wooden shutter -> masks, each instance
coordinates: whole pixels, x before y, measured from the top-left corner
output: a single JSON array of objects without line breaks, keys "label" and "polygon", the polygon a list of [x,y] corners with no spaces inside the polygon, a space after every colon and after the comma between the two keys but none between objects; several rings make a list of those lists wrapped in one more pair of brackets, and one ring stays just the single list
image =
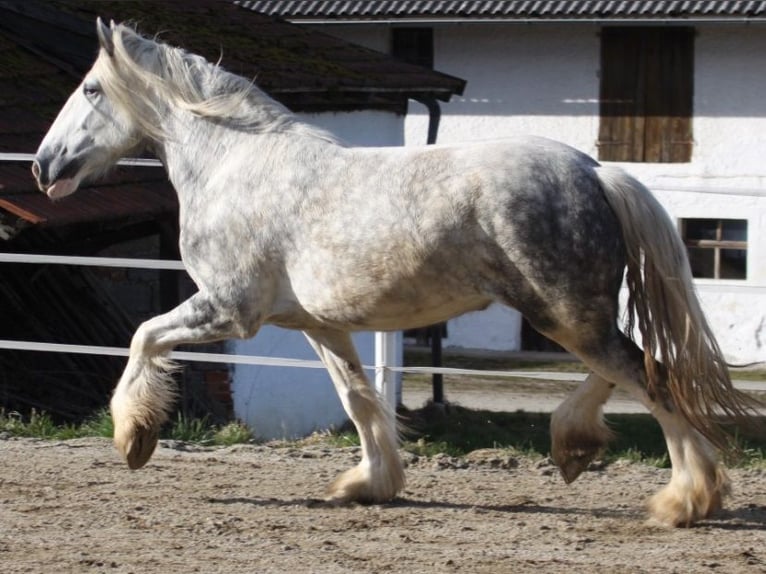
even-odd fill
[{"label": "wooden shutter", "polygon": [[692,147],[693,49],[694,29],[681,27],[654,28],[650,27],[616,27],[603,29],[601,47],[601,90],[599,142],[599,159],[607,161],[663,162],[690,162]]},{"label": "wooden shutter", "polygon": [[600,103],[599,159],[609,161],[640,161],[643,156],[643,133],[644,129],[643,102],[643,80],[641,51],[642,47],[640,31],[636,29],[622,28],[607,28],[602,31],[601,42],[601,78]]},{"label": "wooden shutter", "polygon": [[644,146],[644,161],[653,162],[687,162],[691,161],[692,141],[693,70],[693,48],[694,30],[690,28],[647,29],[645,38],[646,62],[645,121]]}]

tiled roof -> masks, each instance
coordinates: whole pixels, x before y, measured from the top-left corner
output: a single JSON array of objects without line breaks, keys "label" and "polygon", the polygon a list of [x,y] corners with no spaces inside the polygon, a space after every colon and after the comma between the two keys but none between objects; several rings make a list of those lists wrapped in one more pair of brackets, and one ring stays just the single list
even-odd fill
[{"label": "tiled roof", "polygon": [[388,20],[437,18],[454,19],[568,20],[577,19],[619,20],[686,19],[719,21],[753,19],[766,20],[766,1],[738,0],[706,0],[702,1],[670,0],[475,0],[241,0],[240,5],[261,13],[293,19],[365,20],[384,19]]}]

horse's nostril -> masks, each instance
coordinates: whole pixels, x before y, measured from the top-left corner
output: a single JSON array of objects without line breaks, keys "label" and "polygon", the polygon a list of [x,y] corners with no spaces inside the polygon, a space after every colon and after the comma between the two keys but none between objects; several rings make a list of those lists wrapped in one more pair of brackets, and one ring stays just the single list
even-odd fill
[{"label": "horse's nostril", "polygon": [[34,160],[32,163],[31,170],[33,175],[36,180],[39,180],[41,171],[40,166],[37,160]]}]

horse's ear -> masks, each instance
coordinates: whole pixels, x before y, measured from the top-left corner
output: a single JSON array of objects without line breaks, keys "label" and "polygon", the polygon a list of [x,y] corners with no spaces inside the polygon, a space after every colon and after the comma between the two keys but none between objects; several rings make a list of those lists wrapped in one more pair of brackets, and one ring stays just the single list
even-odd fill
[{"label": "horse's ear", "polygon": [[113,28],[115,23],[111,22],[111,27],[107,27],[103,22],[99,16],[97,19],[97,31],[100,47],[105,50],[110,57],[114,55]]}]

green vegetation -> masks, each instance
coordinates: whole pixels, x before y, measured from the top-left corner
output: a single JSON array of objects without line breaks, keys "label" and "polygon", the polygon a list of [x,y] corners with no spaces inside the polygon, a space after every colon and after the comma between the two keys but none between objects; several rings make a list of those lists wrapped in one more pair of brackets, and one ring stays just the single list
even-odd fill
[{"label": "green vegetation", "polygon": [[[431,406],[403,415],[402,424],[410,429],[404,433],[405,448],[419,454],[432,454],[442,451],[455,456],[461,456],[475,449],[499,447],[546,457],[550,451],[549,414],[522,412],[495,412],[465,409],[455,404],[442,408]],[[670,466],[662,432],[656,420],[648,414],[613,414],[607,416],[607,421],[615,435],[604,455],[605,460],[628,459],[663,467]],[[515,370],[578,373],[587,373],[587,367],[573,356],[562,354],[552,359],[550,355],[489,354],[485,353],[474,354],[444,351],[443,366],[468,369],[510,371]],[[729,428],[739,452],[729,464],[766,468],[766,417],[749,428]],[[539,380],[514,377],[456,376],[446,375],[444,379],[445,387],[458,384],[461,390],[484,390],[490,382],[499,388],[506,383],[512,383],[515,389],[529,391],[541,388]],[[411,347],[405,351],[405,364],[409,366],[430,366],[430,350]],[[766,380],[766,369],[732,368],[733,379],[761,381]],[[406,374],[405,383],[410,388],[430,388],[431,375]],[[575,383],[558,382],[556,387],[562,390],[575,387]],[[764,401],[764,393],[753,393]]]},{"label": "green vegetation", "polygon": [[[424,457],[442,453],[459,457],[478,449],[498,448],[533,457],[548,456],[550,415],[545,413],[480,411],[452,405],[441,407],[428,405],[416,411],[402,411],[399,416],[404,449]],[[661,430],[651,415],[637,414],[608,415],[607,420],[615,435],[603,457],[608,462],[618,459],[638,461],[666,468],[669,463]],[[89,436],[112,437],[112,424],[108,411],[102,410],[81,425],[57,425],[44,413],[33,413],[27,418],[0,410],[0,435],[62,440]],[[189,419],[179,414],[163,431],[162,438],[171,439],[207,445],[226,445],[254,442],[253,433],[243,424],[236,422],[221,426],[210,424],[209,419]],[[741,453],[736,460],[729,461],[730,465],[760,468],[766,468],[766,435],[758,428],[731,429]],[[335,447],[359,446],[359,438],[353,429],[346,428],[333,432],[316,434],[296,444],[321,443]],[[766,418],[759,421],[762,430]],[[283,443],[293,447],[297,442]]]},{"label": "green vegetation", "polygon": [[[399,414],[400,432],[405,450],[423,456],[431,456],[442,453],[457,457],[464,456],[477,449],[492,448],[506,449],[519,454],[535,457],[548,456],[550,449],[550,413],[498,412],[473,410],[453,405],[442,407],[428,405],[416,411],[404,411]],[[661,430],[657,422],[648,414],[615,414],[607,416],[607,421],[615,436],[602,457],[607,462],[624,459],[665,468],[670,464]],[[728,462],[733,466],[766,468],[766,435],[754,428],[735,430],[736,442],[741,451],[739,458]],[[335,447],[359,446],[358,435],[351,429],[345,428],[338,431],[311,437],[303,442],[314,442],[319,439]]]},{"label": "green vegetation", "polygon": [[[457,406],[449,406],[444,409],[430,406],[405,416],[403,423],[411,430],[404,432],[407,441],[416,445],[415,452],[429,454],[430,448],[423,448],[430,444],[443,445],[441,452],[460,457],[479,448],[508,448],[518,452],[547,456],[550,450],[550,414],[545,413],[513,412],[499,412],[472,410]],[[622,458],[665,464],[666,451],[662,433],[656,421],[649,415],[628,414],[608,416],[608,422],[616,435],[605,455],[607,459]]]},{"label": "green vegetation", "polygon": [[244,424],[238,421],[234,421],[217,428],[213,436],[213,444],[221,446],[230,446],[236,444],[240,444],[254,442],[255,438],[252,431]]},{"label": "green vegetation", "polygon": [[[107,409],[102,409],[79,425],[70,424],[56,425],[48,414],[32,411],[29,416],[24,417],[17,413],[0,410],[0,434],[21,437],[30,437],[54,440],[63,440],[86,437],[99,437],[112,438],[113,430],[111,417]],[[211,424],[207,418],[191,419],[179,414],[175,420],[165,426],[161,435],[163,439],[170,439],[207,445],[228,446],[234,444],[252,442],[254,437],[249,428],[238,422],[233,422],[220,426]]]},{"label": "green vegetation", "polygon": [[[406,429],[403,433],[405,441],[404,448],[418,454],[428,455],[442,452],[455,456],[462,456],[479,448],[507,448],[517,452],[546,457],[550,451],[550,414],[545,413],[511,412],[497,412],[473,410],[451,405],[443,408],[430,405],[418,411],[403,413],[401,420]],[[662,432],[654,418],[647,414],[613,414],[607,416],[607,421],[615,436],[602,457],[608,462],[618,459],[640,461],[662,467],[669,467],[669,461]],[[766,468],[766,435],[763,431],[766,419],[762,418],[749,428],[729,428],[741,453],[732,460],[728,461],[730,465]]]}]

